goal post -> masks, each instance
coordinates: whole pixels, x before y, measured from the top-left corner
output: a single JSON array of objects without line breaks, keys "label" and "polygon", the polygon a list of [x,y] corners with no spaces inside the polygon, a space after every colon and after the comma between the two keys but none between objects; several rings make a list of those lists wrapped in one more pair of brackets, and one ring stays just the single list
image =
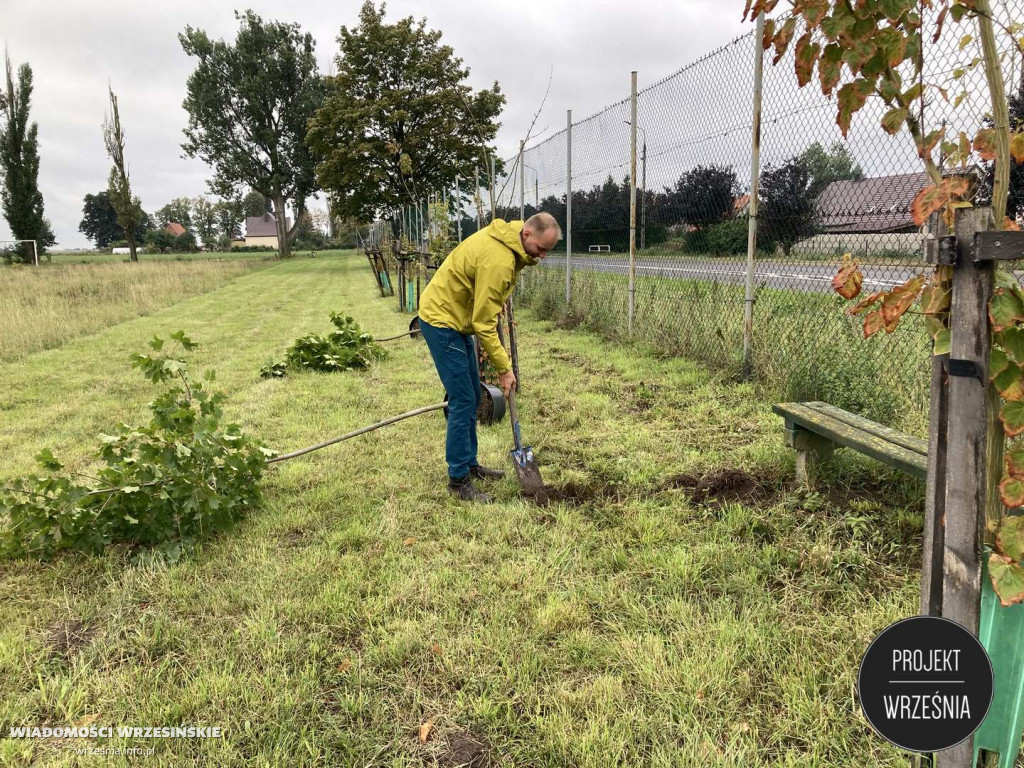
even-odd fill
[{"label": "goal post", "polygon": [[36,240],[0,240],[0,253],[10,250],[15,250],[23,244],[28,243],[32,243],[33,262],[35,266],[39,266],[39,260],[38,245]]}]

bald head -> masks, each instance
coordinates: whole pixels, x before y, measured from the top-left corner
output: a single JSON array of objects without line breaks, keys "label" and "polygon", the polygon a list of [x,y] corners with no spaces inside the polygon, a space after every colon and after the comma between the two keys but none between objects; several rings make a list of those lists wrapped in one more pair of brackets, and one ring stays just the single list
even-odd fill
[{"label": "bald head", "polygon": [[521,238],[525,252],[535,259],[543,260],[562,236],[560,226],[552,215],[543,211],[532,216],[524,222]]},{"label": "bald head", "polygon": [[544,212],[538,212],[526,220],[524,224],[524,229],[529,229],[535,234],[539,235],[549,230],[554,229],[556,242],[562,238],[562,232],[560,226],[557,221],[550,213]]}]

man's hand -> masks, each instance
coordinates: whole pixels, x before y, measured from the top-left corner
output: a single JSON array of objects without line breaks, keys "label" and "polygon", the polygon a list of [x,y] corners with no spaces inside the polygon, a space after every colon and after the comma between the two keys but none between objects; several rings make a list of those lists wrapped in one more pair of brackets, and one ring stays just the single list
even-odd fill
[{"label": "man's hand", "polygon": [[516,378],[513,372],[510,370],[499,375],[499,385],[508,399],[512,390],[516,384]]}]

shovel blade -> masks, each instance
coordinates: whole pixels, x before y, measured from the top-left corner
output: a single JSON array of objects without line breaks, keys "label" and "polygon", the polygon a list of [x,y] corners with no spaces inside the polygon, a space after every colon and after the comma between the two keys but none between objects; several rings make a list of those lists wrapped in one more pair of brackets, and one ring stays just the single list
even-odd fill
[{"label": "shovel blade", "polygon": [[531,447],[525,446],[521,449],[515,449],[510,452],[520,486],[524,494],[535,496],[545,491],[545,487]]}]

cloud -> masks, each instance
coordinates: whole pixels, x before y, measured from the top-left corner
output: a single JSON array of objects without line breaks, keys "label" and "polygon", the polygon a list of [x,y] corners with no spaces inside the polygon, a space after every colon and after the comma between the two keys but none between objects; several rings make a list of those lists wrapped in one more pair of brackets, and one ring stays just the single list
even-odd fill
[{"label": "cloud", "polygon": [[[176,35],[188,25],[206,30],[213,37],[233,38],[237,27],[232,4],[189,0],[175,3],[67,0],[50,1],[2,0],[5,38],[14,64],[29,62],[34,76],[31,118],[39,124],[41,166],[40,181],[47,213],[62,247],[87,247],[89,243],[78,231],[83,195],[105,189],[110,163],[104,152],[100,127],[106,111],[108,81],[118,96],[132,183],[146,210],[152,212],[175,197],[205,194],[209,170],[201,161],[184,159],[180,146],[188,116],[181,106],[192,64],[182,51]],[[636,68],[642,88],[746,31],[737,11],[714,0],[663,1],[631,4],[608,0],[500,3],[471,0],[420,2],[393,0],[387,4],[388,18],[425,17],[470,69],[474,87],[488,87],[497,79],[508,99],[497,144],[502,157],[514,155],[539,105],[552,71],[551,91],[536,127],[550,134],[564,128],[567,107],[577,120],[629,95],[629,72]],[[322,70],[336,53],[339,27],[356,25],[359,3],[318,0],[297,3],[282,13],[282,4],[261,0],[250,7],[265,18],[294,21],[315,36]],[[4,221],[0,220],[0,239],[11,237]]]}]

